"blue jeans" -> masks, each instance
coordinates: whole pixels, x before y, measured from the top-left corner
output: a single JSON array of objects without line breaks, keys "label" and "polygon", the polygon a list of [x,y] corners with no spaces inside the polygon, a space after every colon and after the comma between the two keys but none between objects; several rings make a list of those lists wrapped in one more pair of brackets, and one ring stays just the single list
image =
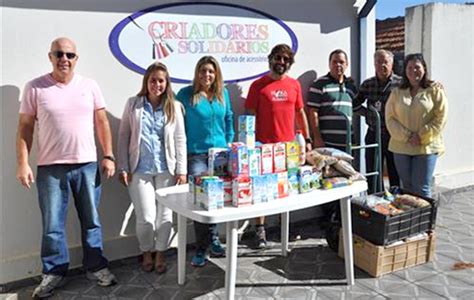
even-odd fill
[{"label": "blue jeans", "polygon": [[41,254],[44,274],[66,275],[69,264],[69,257],[65,227],[69,197],[72,194],[81,226],[81,234],[83,250],[83,266],[86,270],[94,272],[108,266],[108,260],[103,256],[102,235],[98,211],[101,188],[99,171],[97,162],[79,164],[60,164],[38,167],[37,178],[37,184],[39,203],[42,215],[42,222],[43,228]]},{"label": "blue jeans", "polygon": [[[210,245],[212,241],[218,239],[218,233],[216,224],[205,224],[195,221],[194,222],[194,226],[196,241],[197,248],[201,250],[206,250]],[[208,173],[208,154],[190,154],[188,157],[188,175],[199,175]]]},{"label": "blue jeans", "polygon": [[437,159],[437,154],[417,155],[407,155],[394,153],[395,164],[400,178],[402,187],[407,190],[416,194],[427,197],[431,197],[432,179]]}]

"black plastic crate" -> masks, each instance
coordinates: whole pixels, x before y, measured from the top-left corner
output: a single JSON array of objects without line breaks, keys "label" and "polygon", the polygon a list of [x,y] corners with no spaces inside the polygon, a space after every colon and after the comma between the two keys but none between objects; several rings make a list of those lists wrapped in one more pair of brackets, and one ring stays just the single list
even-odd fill
[{"label": "black plastic crate", "polygon": [[[436,200],[411,193],[401,190],[401,194],[408,194],[416,196],[426,200],[430,202],[431,206],[422,208],[415,208],[400,214],[393,216],[386,216],[370,209],[359,205],[355,203],[351,203],[352,217],[352,231],[359,236],[377,245],[384,245],[423,232],[427,230],[434,229],[436,221],[437,208],[438,204]],[[379,193],[378,196],[383,196],[383,193]]]}]

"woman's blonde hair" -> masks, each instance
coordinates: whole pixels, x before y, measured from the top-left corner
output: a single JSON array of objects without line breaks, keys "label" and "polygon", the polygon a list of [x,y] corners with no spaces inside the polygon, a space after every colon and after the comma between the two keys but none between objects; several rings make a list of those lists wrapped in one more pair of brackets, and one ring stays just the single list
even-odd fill
[{"label": "woman's blonde hair", "polygon": [[159,62],[155,62],[147,68],[143,78],[142,85],[141,89],[137,96],[143,96],[148,97],[148,80],[153,73],[157,71],[161,71],[165,73],[166,83],[166,88],[164,93],[160,96],[163,106],[163,110],[167,118],[167,124],[175,121],[175,99],[174,94],[172,90],[170,78],[169,73],[166,66]]},{"label": "woman's blonde hair", "polygon": [[211,56],[203,56],[196,65],[194,74],[193,85],[192,83],[193,91],[193,96],[191,99],[191,103],[194,107],[200,100],[201,96],[201,87],[199,81],[199,72],[202,66],[207,64],[211,64],[214,68],[215,72],[215,79],[210,88],[210,92],[212,93],[212,98],[215,96],[218,100],[220,102],[225,105],[224,97],[223,92],[224,94],[224,87],[223,78],[220,66],[215,58]]}]

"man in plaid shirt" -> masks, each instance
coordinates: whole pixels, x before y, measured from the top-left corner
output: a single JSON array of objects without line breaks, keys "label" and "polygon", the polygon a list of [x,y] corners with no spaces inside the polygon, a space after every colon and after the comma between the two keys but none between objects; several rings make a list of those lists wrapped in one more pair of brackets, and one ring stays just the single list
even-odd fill
[{"label": "man in plaid shirt", "polygon": [[[376,118],[374,114],[366,108],[372,105],[377,111],[381,119],[382,166],[385,159],[386,163],[390,186],[399,186],[399,177],[394,162],[393,153],[388,150],[388,146],[390,135],[385,125],[385,106],[392,89],[398,87],[401,82],[401,77],[393,73],[393,55],[390,51],[384,50],[377,50],[374,55],[374,63],[376,76],[370,78],[364,81],[361,85],[357,95],[353,102],[353,107],[354,113],[365,116],[368,129],[365,139],[365,144],[372,144],[376,142]],[[366,172],[373,172],[375,160],[375,148],[368,148],[366,151]],[[368,179],[369,189],[369,193],[374,193],[375,189],[372,179]],[[367,100],[367,107],[362,105]]]}]

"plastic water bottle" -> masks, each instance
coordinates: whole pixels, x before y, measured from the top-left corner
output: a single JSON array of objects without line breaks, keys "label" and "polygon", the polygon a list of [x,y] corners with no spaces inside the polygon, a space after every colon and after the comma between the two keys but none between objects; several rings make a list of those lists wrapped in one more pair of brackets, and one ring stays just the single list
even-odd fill
[{"label": "plastic water bottle", "polygon": [[306,142],[301,130],[297,130],[295,139],[297,142],[299,146],[299,163],[300,165],[304,165],[306,161]]}]

